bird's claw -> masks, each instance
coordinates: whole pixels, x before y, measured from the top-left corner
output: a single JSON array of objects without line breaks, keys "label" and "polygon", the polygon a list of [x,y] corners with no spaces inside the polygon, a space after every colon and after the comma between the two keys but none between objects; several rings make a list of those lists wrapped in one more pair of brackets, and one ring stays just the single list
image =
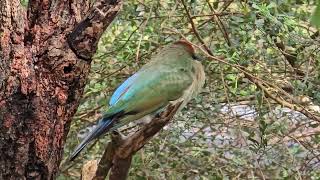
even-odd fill
[{"label": "bird's claw", "polygon": [[120,130],[119,132],[116,128],[114,131],[113,129],[111,133],[113,136],[117,136],[121,135]]}]

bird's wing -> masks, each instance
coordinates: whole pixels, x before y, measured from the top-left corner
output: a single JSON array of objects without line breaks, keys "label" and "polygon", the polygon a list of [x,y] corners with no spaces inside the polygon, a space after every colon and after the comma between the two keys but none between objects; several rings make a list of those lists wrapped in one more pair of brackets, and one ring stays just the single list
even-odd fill
[{"label": "bird's wing", "polygon": [[112,96],[110,102],[111,107],[109,109],[103,116],[97,125],[95,129],[91,131],[89,135],[77,146],[69,158],[71,160],[75,159],[88,143],[108,131],[119,127],[127,123],[141,118],[147,115],[155,112],[165,106],[171,101],[177,100],[183,96],[185,90],[189,89],[191,87],[193,79],[190,71],[183,68],[173,68],[159,65],[154,68],[150,66],[138,72],[129,78],[121,85],[120,85]]},{"label": "bird's wing", "polygon": [[122,121],[130,121],[138,119],[159,109],[167,105],[171,101],[178,99],[182,96],[184,91],[192,84],[193,79],[191,75],[191,72],[186,69],[182,68],[175,68],[162,66],[158,66],[154,68],[150,67],[138,72],[123,83],[115,92],[111,99],[111,104],[113,104],[110,108],[105,114],[104,117],[112,116],[120,112],[122,113],[123,118],[118,118]]},{"label": "bird's wing", "polygon": [[139,76],[141,77],[142,72],[146,69],[150,68],[150,66],[156,66],[158,62],[153,60],[154,61],[149,62],[149,63],[144,65],[139,71],[132,75],[121,84],[115,91],[111,97],[109,103],[110,106],[113,106],[120,98],[124,93],[128,91],[129,88]]},{"label": "bird's wing", "polygon": [[138,72],[136,73],[131,76],[120,85],[115,91],[111,97],[109,103],[110,106],[114,105],[119,99],[128,89],[132,84],[134,80],[138,77],[139,73]]}]

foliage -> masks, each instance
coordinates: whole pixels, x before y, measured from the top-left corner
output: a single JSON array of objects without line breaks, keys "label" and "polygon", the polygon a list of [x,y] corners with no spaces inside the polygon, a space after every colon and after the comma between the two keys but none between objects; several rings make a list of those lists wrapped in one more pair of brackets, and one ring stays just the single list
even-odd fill
[{"label": "foliage", "polygon": [[[199,35],[212,52],[214,57],[218,57],[225,62],[216,61],[199,49],[198,50],[206,60],[203,64],[206,68],[206,84],[202,93],[196,98],[157,136],[134,157],[129,179],[245,179],[249,178],[270,179],[316,179],[320,177],[319,122],[294,109],[286,108],[282,102],[309,109],[313,115],[319,115],[320,92],[319,79],[320,75],[319,36],[317,30],[309,24],[312,11],[315,7],[315,2],[298,0],[264,1],[251,0],[247,1],[232,1],[193,0],[185,2]],[[91,72],[81,104],[72,124],[65,149],[65,158],[80,141],[77,137],[83,128],[93,123],[108,106],[108,101],[114,89],[126,78],[136,71],[163,45],[179,39],[183,36],[200,47],[201,43],[190,23],[182,1],[170,1],[132,0],[126,1],[121,13],[100,41],[99,48],[92,65]],[[60,179],[78,178],[81,166],[88,159],[98,159],[102,154],[109,137],[106,136],[85,152],[74,165],[60,175]],[[262,89],[247,76],[243,69],[260,81],[266,89]],[[282,100],[278,102],[271,98],[268,92]]]},{"label": "foliage", "polygon": [[20,0],[20,4],[21,3],[23,7],[27,7],[29,1],[27,0]]},{"label": "foliage", "polygon": [[319,29],[320,25],[320,4],[319,2],[313,14],[311,19],[311,23],[318,27]]}]

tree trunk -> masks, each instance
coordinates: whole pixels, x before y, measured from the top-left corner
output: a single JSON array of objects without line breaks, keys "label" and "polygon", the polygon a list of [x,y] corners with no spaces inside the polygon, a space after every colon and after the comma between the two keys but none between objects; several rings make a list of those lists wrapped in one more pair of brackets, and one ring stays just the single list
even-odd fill
[{"label": "tree trunk", "polygon": [[61,161],[64,143],[68,132],[71,120],[79,104],[89,70],[92,56],[96,50],[98,41],[102,33],[115,17],[121,6],[121,0],[97,0],[91,9],[91,0],[30,0],[27,8],[22,7],[19,0],[0,0],[0,155],[0,179],[54,179]]}]

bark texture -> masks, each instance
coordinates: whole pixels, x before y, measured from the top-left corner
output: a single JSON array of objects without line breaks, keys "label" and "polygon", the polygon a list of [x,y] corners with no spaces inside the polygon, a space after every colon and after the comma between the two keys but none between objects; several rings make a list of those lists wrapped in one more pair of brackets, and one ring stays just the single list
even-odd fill
[{"label": "bark texture", "polygon": [[0,179],[54,179],[61,161],[64,143],[67,135],[72,117],[76,111],[83,91],[90,66],[91,59],[96,50],[98,41],[102,33],[115,17],[121,6],[121,0],[97,0],[91,8],[90,0],[29,0],[29,7],[22,7],[19,0],[0,0],[0,155]]}]

